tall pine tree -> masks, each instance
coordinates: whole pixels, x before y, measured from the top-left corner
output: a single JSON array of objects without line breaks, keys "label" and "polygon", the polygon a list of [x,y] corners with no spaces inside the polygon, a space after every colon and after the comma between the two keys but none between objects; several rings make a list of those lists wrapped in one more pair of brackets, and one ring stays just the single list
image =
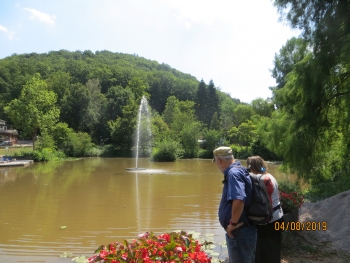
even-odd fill
[{"label": "tall pine tree", "polygon": [[[211,123],[213,119],[214,114],[219,112],[219,101],[215,86],[213,80],[210,80],[208,87],[208,94],[207,99],[208,97],[207,105],[207,109],[206,124],[209,126]],[[219,118],[219,116],[216,116],[216,118]]]},{"label": "tall pine tree", "polygon": [[207,94],[207,88],[203,78],[199,84],[196,95],[196,114],[198,118],[198,120],[202,122],[207,125],[207,117],[206,119],[207,112],[206,114],[207,106],[207,101],[208,103]]}]

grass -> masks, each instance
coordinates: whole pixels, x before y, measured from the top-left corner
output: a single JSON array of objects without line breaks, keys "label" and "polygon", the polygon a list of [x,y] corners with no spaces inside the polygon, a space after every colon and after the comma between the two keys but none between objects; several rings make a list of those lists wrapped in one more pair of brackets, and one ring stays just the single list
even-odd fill
[{"label": "grass", "polygon": [[15,154],[13,153],[19,153],[25,149],[32,149],[32,146],[28,147],[30,146],[21,146],[23,147],[19,146],[14,146],[16,147],[8,147],[8,149],[7,151],[5,147],[0,147],[0,156],[4,155],[8,155],[11,156]]}]

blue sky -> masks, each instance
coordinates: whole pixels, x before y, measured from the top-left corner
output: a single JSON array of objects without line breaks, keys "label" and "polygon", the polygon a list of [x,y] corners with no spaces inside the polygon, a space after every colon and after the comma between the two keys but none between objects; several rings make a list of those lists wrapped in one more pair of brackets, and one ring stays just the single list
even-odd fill
[{"label": "blue sky", "polygon": [[138,55],[145,58],[165,63],[178,70],[193,75],[199,80],[203,79],[207,84],[212,79],[215,85],[232,96],[248,103],[259,97],[265,99],[272,96],[268,86],[274,86],[275,82],[269,70],[273,68],[273,57],[290,38],[299,34],[279,21],[277,11],[270,0],[235,1],[229,0],[83,0],[22,0],[16,1],[6,0],[0,2],[0,59],[15,53],[19,54],[35,52],[40,53],[63,49],[71,51],[102,50]]}]

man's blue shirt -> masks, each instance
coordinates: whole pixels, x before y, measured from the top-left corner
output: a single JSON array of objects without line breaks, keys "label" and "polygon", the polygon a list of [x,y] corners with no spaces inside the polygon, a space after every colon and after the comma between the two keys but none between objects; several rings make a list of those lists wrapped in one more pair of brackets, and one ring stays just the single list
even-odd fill
[{"label": "man's blue shirt", "polygon": [[[252,188],[251,182],[249,174],[239,161],[236,161],[227,168],[224,172],[224,185],[222,193],[222,198],[220,203],[219,208],[218,214],[220,223],[224,229],[226,228],[231,218],[232,208],[232,200],[242,200],[245,204],[250,203],[252,198],[251,194]],[[244,209],[238,222],[244,222],[244,225],[248,224],[248,219],[245,213]]]}]

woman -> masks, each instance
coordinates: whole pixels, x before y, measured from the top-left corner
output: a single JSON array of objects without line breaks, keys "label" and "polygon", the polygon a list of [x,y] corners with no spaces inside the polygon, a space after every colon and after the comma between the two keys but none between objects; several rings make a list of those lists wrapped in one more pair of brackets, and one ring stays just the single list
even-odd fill
[{"label": "woman", "polygon": [[267,188],[270,200],[273,210],[273,214],[272,218],[268,224],[264,225],[256,225],[257,231],[257,239],[255,259],[255,263],[280,263],[281,245],[281,231],[275,230],[275,222],[283,222],[283,212],[280,203],[279,195],[278,186],[277,182],[273,176],[267,172],[267,166],[264,160],[259,156],[252,156],[247,159],[247,165],[250,172],[257,175],[261,175]]}]

